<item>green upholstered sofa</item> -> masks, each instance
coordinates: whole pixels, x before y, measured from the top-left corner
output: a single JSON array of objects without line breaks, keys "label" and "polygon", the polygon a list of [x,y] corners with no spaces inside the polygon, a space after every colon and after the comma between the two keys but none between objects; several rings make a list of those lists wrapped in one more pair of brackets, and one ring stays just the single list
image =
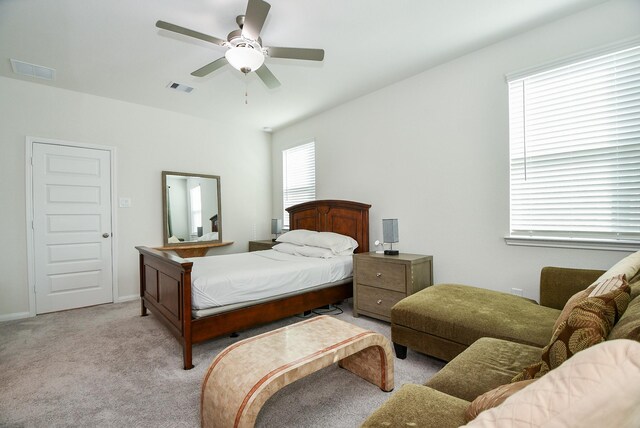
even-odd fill
[{"label": "green upholstered sofa", "polygon": [[[392,339],[401,355],[405,346],[450,362],[424,385],[405,384],[394,392],[390,399],[366,420],[362,427],[412,426],[434,428],[458,427],[465,424],[465,411],[476,397],[500,385],[506,384],[525,367],[540,360],[542,349],[551,339],[553,325],[569,297],[593,283],[604,271],[547,267],[542,270],[540,283],[541,305],[523,298],[482,289],[452,285],[433,286],[403,300],[392,309]],[[616,324],[606,340],[626,338],[640,341],[640,273],[631,278],[631,302],[620,320]]]}]

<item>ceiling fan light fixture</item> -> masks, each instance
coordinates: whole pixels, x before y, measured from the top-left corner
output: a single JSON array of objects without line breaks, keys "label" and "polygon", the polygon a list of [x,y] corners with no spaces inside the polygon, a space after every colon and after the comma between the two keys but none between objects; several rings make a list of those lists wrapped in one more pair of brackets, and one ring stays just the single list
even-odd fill
[{"label": "ceiling fan light fixture", "polygon": [[254,71],[260,68],[264,62],[265,57],[262,52],[250,46],[236,46],[226,50],[225,57],[230,65],[231,65],[236,69],[246,74],[252,71]]}]

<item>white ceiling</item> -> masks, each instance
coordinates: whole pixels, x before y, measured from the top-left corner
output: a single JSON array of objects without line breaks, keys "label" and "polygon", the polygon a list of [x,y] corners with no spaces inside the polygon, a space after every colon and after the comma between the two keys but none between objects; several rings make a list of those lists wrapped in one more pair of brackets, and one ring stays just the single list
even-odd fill
[{"label": "white ceiling", "polygon": [[[265,46],[324,48],[326,57],[322,63],[268,58],[266,63],[283,85],[270,91],[253,73],[245,76],[228,65],[204,78],[191,77],[190,73],[224,54],[224,48],[155,28],[155,22],[160,19],[224,39],[229,32],[236,29],[235,17],[245,12],[247,0],[0,0],[0,75],[223,121],[237,121],[256,129],[281,127],[418,73],[428,68],[516,34],[606,1],[604,0],[270,0],[271,9],[261,34]],[[16,75],[12,71],[9,58],[54,68],[57,80],[50,82]],[[166,89],[171,80],[196,89],[189,94]],[[245,105],[245,89],[249,94]]]}]

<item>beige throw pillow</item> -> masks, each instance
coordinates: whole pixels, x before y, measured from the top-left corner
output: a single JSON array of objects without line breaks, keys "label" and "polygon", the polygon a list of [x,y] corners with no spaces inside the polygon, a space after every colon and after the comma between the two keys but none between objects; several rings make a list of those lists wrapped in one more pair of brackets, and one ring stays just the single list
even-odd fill
[{"label": "beige throw pillow", "polygon": [[508,398],[500,405],[483,412],[464,427],[489,427],[506,426],[514,428],[538,426],[571,428],[598,427],[637,428],[640,424],[640,408],[638,401],[640,394],[640,343],[631,340],[621,339],[607,341],[592,347],[576,355],[560,367]]},{"label": "beige throw pillow", "polygon": [[596,282],[621,274],[625,274],[627,278],[633,278],[640,270],[640,250],[624,258],[617,263],[600,276]]}]

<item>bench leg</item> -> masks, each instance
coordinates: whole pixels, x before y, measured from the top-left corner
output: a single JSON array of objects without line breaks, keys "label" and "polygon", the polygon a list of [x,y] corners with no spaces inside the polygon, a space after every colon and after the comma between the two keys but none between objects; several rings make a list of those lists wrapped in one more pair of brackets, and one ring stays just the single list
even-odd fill
[{"label": "bench leg", "polygon": [[393,371],[393,358],[390,347],[387,345],[386,347],[375,345],[366,348],[339,361],[339,366],[348,370],[366,380],[376,385],[382,390],[389,393],[394,388]]},{"label": "bench leg", "polygon": [[406,359],[407,353],[407,347],[396,343],[393,343],[394,350],[397,358],[400,359]]}]

